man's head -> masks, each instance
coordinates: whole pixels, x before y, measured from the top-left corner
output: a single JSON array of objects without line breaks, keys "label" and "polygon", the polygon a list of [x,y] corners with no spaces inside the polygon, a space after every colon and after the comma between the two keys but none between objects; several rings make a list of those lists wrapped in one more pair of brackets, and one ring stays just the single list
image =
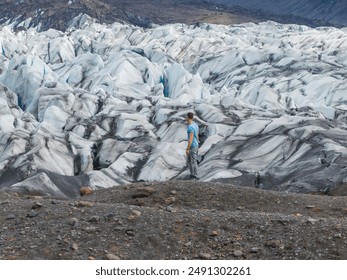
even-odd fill
[{"label": "man's head", "polygon": [[187,119],[188,123],[189,123],[193,122],[194,114],[191,112],[190,111],[187,115]]}]

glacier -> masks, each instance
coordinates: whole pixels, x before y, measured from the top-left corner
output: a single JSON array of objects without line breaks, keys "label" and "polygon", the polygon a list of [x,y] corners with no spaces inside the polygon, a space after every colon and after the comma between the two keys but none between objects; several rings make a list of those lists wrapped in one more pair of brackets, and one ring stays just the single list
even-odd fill
[{"label": "glacier", "polygon": [[177,24],[158,26],[148,29],[116,23],[110,25],[100,24],[86,16],[79,16],[66,32],[50,29],[41,33],[34,28],[19,31],[5,25],[1,27],[0,36],[0,189],[65,197],[77,196],[80,187],[88,185],[94,188],[107,188],[137,181],[157,181],[188,178],[188,172],[185,155],[186,137],[185,115],[190,111],[194,112],[200,129],[201,146],[200,151],[199,177],[204,181],[219,181],[274,190],[307,193],[328,193],[333,188],[347,181],[347,83],[347,30],[328,27],[312,28],[296,25],[286,25],[270,22],[229,26],[203,24],[196,26]]}]

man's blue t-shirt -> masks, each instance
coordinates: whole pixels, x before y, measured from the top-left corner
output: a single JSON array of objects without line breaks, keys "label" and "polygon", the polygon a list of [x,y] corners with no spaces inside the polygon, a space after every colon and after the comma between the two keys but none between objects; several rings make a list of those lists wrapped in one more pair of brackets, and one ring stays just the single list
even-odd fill
[{"label": "man's blue t-shirt", "polygon": [[196,148],[200,147],[199,146],[198,141],[199,128],[198,125],[194,122],[188,126],[187,131],[188,136],[188,140],[189,142],[189,137],[190,133],[192,133],[193,131],[194,136],[193,141],[191,145],[191,147]]}]

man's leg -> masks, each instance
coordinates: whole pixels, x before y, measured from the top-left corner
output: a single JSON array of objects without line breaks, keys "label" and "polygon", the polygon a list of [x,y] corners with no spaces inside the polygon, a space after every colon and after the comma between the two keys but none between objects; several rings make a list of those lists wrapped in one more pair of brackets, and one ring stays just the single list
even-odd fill
[{"label": "man's leg", "polygon": [[192,164],[191,151],[189,151],[189,153],[187,157],[187,163],[189,167],[190,171],[190,175],[192,176],[193,172],[192,168]]},{"label": "man's leg", "polygon": [[195,178],[199,178],[197,177],[198,167],[197,163],[198,149],[196,148],[191,148],[190,153],[190,157],[191,175],[194,176]]}]

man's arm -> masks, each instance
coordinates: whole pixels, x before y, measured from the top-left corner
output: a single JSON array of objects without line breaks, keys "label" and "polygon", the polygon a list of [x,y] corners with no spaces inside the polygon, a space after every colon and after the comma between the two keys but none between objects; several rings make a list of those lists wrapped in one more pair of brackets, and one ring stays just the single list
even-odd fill
[{"label": "man's arm", "polygon": [[187,155],[188,154],[191,146],[193,142],[194,137],[194,133],[192,132],[190,132],[189,135],[188,145],[186,151]]}]

